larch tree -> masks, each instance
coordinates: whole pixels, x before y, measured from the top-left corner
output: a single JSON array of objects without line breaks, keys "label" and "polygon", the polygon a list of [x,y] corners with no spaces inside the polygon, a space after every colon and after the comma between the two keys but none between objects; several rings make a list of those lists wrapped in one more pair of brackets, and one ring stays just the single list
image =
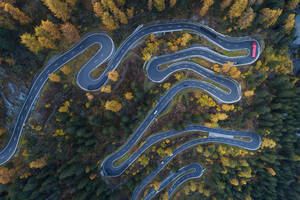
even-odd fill
[{"label": "larch tree", "polygon": [[103,14],[103,8],[100,2],[95,2],[93,5],[93,9],[95,13],[96,18],[97,17],[101,17]]},{"label": "larch tree", "polygon": [[223,0],[221,4],[220,5],[221,10],[223,10],[228,7],[229,7],[232,2],[232,0]]},{"label": "larch tree", "polygon": [[265,28],[267,28],[273,25],[277,22],[278,17],[282,14],[282,9],[279,9],[273,10],[269,8],[265,8],[260,11],[261,17],[260,23],[264,25]]},{"label": "larch tree", "polygon": [[61,80],[60,76],[56,74],[49,74],[48,76],[51,81],[54,82],[60,82]]},{"label": "larch tree", "polygon": [[239,28],[240,29],[242,30],[247,28],[250,27],[256,15],[251,7],[249,8],[248,8],[244,14],[240,17],[237,23]]},{"label": "larch tree", "polygon": [[116,82],[118,80],[119,76],[118,72],[114,70],[110,70],[112,71],[108,72],[108,78],[112,81]]},{"label": "larch tree", "polygon": [[43,49],[43,47],[34,35],[28,33],[24,33],[20,38],[21,38],[21,43],[25,45],[29,50],[35,53],[37,53]]},{"label": "larch tree", "polygon": [[105,109],[108,110],[115,112],[117,112],[121,110],[122,109],[122,105],[118,102],[114,100],[110,100],[112,101],[106,101],[105,105]]},{"label": "larch tree", "polygon": [[154,0],[154,6],[158,11],[162,11],[165,10],[165,0]]},{"label": "larch tree", "polygon": [[134,14],[134,7],[130,7],[132,8],[127,8],[126,10],[126,14],[128,18],[129,19],[133,18]]},{"label": "larch tree", "polygon": [[114,21],[113,17],[108,13],[110,12],[104,12],[102,16],[102,21],[104,25],[105,25],[108,30],[115,30],[119,28],[119,24],[118,23]]},{"label": "larch tree", "polygon": [[153,0],[148,0],[147,5],[148,10],[151,11],[152,9],[153,4]]},{"label": "larch tree", "polygon": [[298,5],[300,1],[300,0],[289,0],[287,4],[287,8],[290,10],[294,10]]},{"label": "larch tree", "polygon": [[295,22],[295,14],[289,14],[288,18],[285,20],[284,28],[286,32],[286,33],[290,33],[290,31],[294,28]]},{"label": "larch tree", "polygon": [[79,0],[65,0],[66,2],[69,6],[69,7],[74,8],[76,5],[78,1]]},{"label": "larch tree", "polygon": [[[24,14],[20,9],[15,7],[11,4],[10,3],[0,2],[0,8],[2,7],[4,12],[6,12],[10,14],[13,19],[17,21],[22,25],[30,23],[32,21],[31,18]],[[2,16],[2,13],[1,14]]]},{"label": "larch tree", "polygon": [[56,17],[64,21],[67,21],[70,17],[71,13],[71,9],[69,8],[67,3],[60,0],[43,0],[44,3],[55,16]]},{"label": "larch tree", "polygon": [[126,0],[117,0],[117,5],[120,7],[124,6],[126,2]]},{"label": "larch tree", "polygon": [[46,48],[51,49],[56,49],[56,46],[54,42],[52,42],[54,41],[46,37],[42,36],[37,38],[39,39],[38,40],[41,45]]},{"label": "larch tree", "polygon": [[64,37],[66,38],[69,43],[72,43],[77,41],[80,40],[79,32],[78,31],[75,26],[68,22],[66,23],[61,25],[61,28],[60,28],[62,32]]},{"label": "larch tree", "polygon": [[246,8],[248,4],[248,0],[235,0],[235,1],[232,6],[231,6],[229,11],[228,14],[229,18],[231,19],[235,18],[240,17]]},{"label": "larch tree", "polygon": [[177,0],[171,0],[169,1],[170,7],[174,7],[176,4]]},{"label": "larch tree", "polygon": [[214,0],[201,0],[201,2],[203,2],[202,8],[200,10],[199,15],[202,16],[206,15],[207,12],[214,2]]},{"label": "larch tree", "polygon": [[48,39],[53,41],[59,39],[61,36],[61,34],[59,30],[58,25],[48,20],[44,21],[45,20],[42,20],[40,25],[35,27],[35,35],[38,37],[46,37]]}]

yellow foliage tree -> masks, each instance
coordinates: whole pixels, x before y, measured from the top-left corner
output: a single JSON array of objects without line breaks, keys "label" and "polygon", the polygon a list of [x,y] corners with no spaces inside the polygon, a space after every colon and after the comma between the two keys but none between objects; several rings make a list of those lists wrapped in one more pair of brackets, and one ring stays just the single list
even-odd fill
[{"label": "yellow foliage tree", "polygon": [[60,76],[56,74],[49,74],[48,76],[51,81],[56,82],[60,82],[61,80]]},{"label": "yellow foliage tree", "polygon": [[248,0],[235,0],[228,13],[229,18],[231,19],[235,18],[240,17],[246,8],[248,4]]},{"label": "yellow foliage tree", "polygon": [[247,168],[243,168],[243,170],[238,173],[238,175],[239,177],[250,178],[252,177],[251,174],[252,171],[250,167],[245,167]]},{"label": "yellow foliage tree", "polygon": [[6,128],[4,126],[0,126],[0,136],[6,133]]},{"label": "yellow foliage tree", "polygon": [[21,35],[21,43],[25,45],[29,50],[35,53],[37,53],[43,49],[42,45],[40,43],[35,36],[28,33],[23,33],[25,34]]},{"label": "yellow foliage tree", "polygon": [[108,73],[108,78],[112,81],[116,82],[118,79],[119,75],[117,71],[113,70],[109,72]]},{"label": "yellow foliage tree", "polygon": [[165,0],[154,0],[154,6],[158,11],[162,11],[165,10]]},{"label": "yellow foliage tree", "polygon": [[262,150],[263,149],[267,147],[270,148],[274,148],[276,146],[276,142],[271,139],[267,138],[263,138],[263,139],[261,146]]},{"label": "yellow foliage tree", "polygon": [[160,187],[160,183],[156,181],[152,184],[152,185],[156,191],[158,191]]},{"label": "yellow foliage tree", "polygon": [[233,66],[233,62],[228,62],[222,65],[222,72],[226,73],[230,71],[231,67]]},{"label": "yellow foliage tree", "polygon": [[134,7],[130,7],[132,8],[127,8],[126,10],[126,14],[129,19],[133,18],[134,14]]},{"label": "yellow foliage tree", "polygon": [[289,0],[287,6],[288,9],[290,10],[294,10],[298,5],[300,1],[298,0]]},{"label": "yellow foliage tree", "polygon": [[93,5],[93,9],[95,13],[96,18],[97,17],[101,17],[103,14],[103,8],[100,2],[95,2]]},{"label": "yellow foliage tree", "polygon": [[43,158],[40,158],[34,161],[30,162],[29,166],[31,167],[29,168],[42,168],[47,164],[46,161],[46,157],[41,157]]},{"label": "yellow foliage tree", "polygon": [[212,114],[210,115],[210,119],[211,121],[216,123],[217,122],[220,120],[223,121],[221,120],[226,120],[228,117],[228,115],[224,113],[215,113],[217,114]]},{"label": "yellow foliage tree", "polygon": [[205,94],[199,92],[195,92],[195,98],[197,99],[197,103],[199,103],[201,107],[215,107],[217,105],[215,101],[212,98]]},{"label": "yellow foliage tree", "polygon": [[71,14],[71,10],[68,6],[68,4],[60,0],[42,0],[43,2],[55,16],[56,17],[64,21],[64,22],[68,20],[69,19]]},{"label": "yellow foliage tree", "polygon": [[223,0],[220,6],[221,10],[223,10],[229,6],[230,6],[231,2],[233,1],[231,0]]},{"label": "yellow foliage tree", "polygon": [[7,184],[13,181],[13,179],[12,179],[15,173],[15,170],[13,169],[9,169],[5,167],[1,167],[0,170],[0,183],[3,184]]},{"label": "yellow foliage tree", "polygon": [[42,20],[40,25],[35,27],[35,35],[38,37],[45,37],[51,40],[55,40],[60,38],[61,36],[61,34],[59,30],[58,25],[48,20],[45,20],[47,21]]},{"label": "yellow foliage tree", "polygon": [[247,28],[250,27],[256,15],[251,7],[249,8],[248,8],[244,14],[240,17],[237,23],[239,28],[240,29],[242,30]]},{"label": "yellow foliage tree", "polygon": [[260,23],[265,25],[263,26],[266,28],[267,28],[273,25],[277,22],[278,17],[281,15],[282,11],[282,9],[279,9],[273,10],[269,8],[264,8],[260,11],[261,17]]},{"label": "yellow foliage tree", "polygon": [[230,179],[230,183],[235,186],[238,186],[239,185],[239,181],[238,180],[234,178],[235,179]]},{"label": "yellow foliage tree", "polygon": [[234,110],[234,105],[222,104],[222,110],[226,111],[226,112]]},{"label": "yellow foliage tree", "polygon": [[121,110],[122,106],[120,103],[114,100],[110,101],[106,101],[105,105],[105,109],[108,110],[115,112],[117,112]]},{"label": "yellow foliage tree", "polygon": [[203,3],[202,8],[200,10],[199,15],[202,16],[206,15],[207,12],[214,2],[214,0],[201,0]]},{"label": "yellow foliage tree", "polygon": [[79,40],[80,40],[79,32],[78,32],[77,28],[73,25],[71,23],[67,22],[67,23],[61,25],[61,28],[60,28],[64,36],[70,44],[71,43],[75,42]]},{"label": "yellow foliage tree", "polygon": [[170,7],[174,7],[177,1],[178,0],[171,0],[169,1]]},{"label": "yellow foliage tree", "polygon": [[254,91],[252,90],[248,90],[244,92],[244,95],[247,97],[249,97],[254,95]]},{"label": "yellow foliage tree", "polygon": [[64,65],[60,70],[66,75],[69,75],[71,71],[69,66],[68,65]]},{"label": "yellow foliage tree", "polygon": [[143,154],[143,155],[138,158],[138,162],[145,167],[149,164],[150,158]]},{"label": "yellow foliage tree", "polygon": [[164,83],[163,86],[164,89],[169,90],[170,86],[171,88],[171,83],[167,82],[169,83]]},{"label": "yellow foliage tree", "polygon": [[68,109],[70,105],[70,102],[68,101],[66,101],[63,106],[60,107],[58,111],[61,112],[68,112],[69,110]]},{"label": "yellow foliage tree", "polygon": [[107,93],[111,93],[111,85],[107,85],[101,88],[101,92]]},{"label": "yellow foliage tree", "polygon": [[127,92],[126,94],[125,92],[125,97],[128,101],[129,100],[133,99],[133,94],[131,92]]},{"label": "yellow foliage tree", "polygon": [[287,33],[291,33],[289,32],[294,28],[295,22],[295,14],[289,14],[288,18],[285,20],[285,22],[284,27]]},{"label": "yellow foliage tree", "polygon": [[26,15],[18,8],[14,7],[11,3],[7,2],[0,2],[0,12],[2,9],[1,15],[5,14],[4,12],[8,13],[13,19],[17,21],[22,25],[30,23],[32,21],[31,18]]},{"label": "yellow foliage tree", "polygon": [[49,38],[43,37],[38,37],[38,41],[43,47],[51,49],[55,49],[56,47],[55,43],[51,40]]}]

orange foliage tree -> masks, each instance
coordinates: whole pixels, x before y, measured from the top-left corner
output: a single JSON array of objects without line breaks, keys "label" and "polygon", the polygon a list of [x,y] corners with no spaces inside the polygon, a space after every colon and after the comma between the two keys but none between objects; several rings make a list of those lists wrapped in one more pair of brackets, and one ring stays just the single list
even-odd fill
[{"label": "orange foliage tree", "polygon": [[66,23],[61,25],[61,28],[60,28],[64,36],[70,44],[71,43],[78,41],[80,38],[79,33],[75,26],[68,22]]}]

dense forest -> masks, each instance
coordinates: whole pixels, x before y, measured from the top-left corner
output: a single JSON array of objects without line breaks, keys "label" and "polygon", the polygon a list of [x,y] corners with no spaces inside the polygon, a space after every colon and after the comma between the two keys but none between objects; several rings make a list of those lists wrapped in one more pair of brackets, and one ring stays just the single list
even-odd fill
[{"label": "dense forest", "polygon": [[[199,162],[206,170],[201,178],[188,181],[181,186],[174,195],[173,199],[281,200],[300,199],[300,138],[296,135],[300,127],[300,79],[292,73],[293,67],[289,52],[289,46],[294,39],[295,10],[300,0],[86,0],[0,0],[0,144],[3,148],[9,138],[15,118],[7,115],[4,97],[9,95],[9,83],[29,88],[37,73],[41,71],[51,57],[65,52],[86,33],[97,30],[106,31],[114,40],[116,47],[139,25],[157,21],[176,20],[185,19],[207,25],[222,33],[232,36],[248,36],[258,39],[263,45],[262,54],[257,62],[251,65],[236,67],[231,63],[220,65],[198,58],[192,60],[218,73],[233,78],[242,84],[243,99],[234,105],[219,104],[207,94],[199,90],[184,90],[174,98],[171,104],[149,128],[141,140],[132,151],[136,150],[149,135],[172,129],[182,129],[191,123],[236,130],[253,130],[263,138],[262,147],[257,151],[249,151],[221,144],[210,144],[200,145],[180,154],[154,179],[150,186],[158,187],[159,182],[167,176],[169,171],[175,171],[184,166],[193,162]],[[186,31],[178,32],[147,36],[142,44],[132,49],[116,70],[109,73],[109,84],[98,92],[90,93],[81,90],[73,80],[81,66],[92,57],[99,47],[94,46],[50,76],[48,82],[43,89],[34,110],[26,123],[18,150],[14,157],[0,168],[0,199],[15,200],[34,199],[72,199],[76,200],[95,199],[130,199],[133,191],[150,172],[156,169],[159,162],[166,156],[171,154],[177,146],[194,138],[207,137],[207,133],[188,133],[168,139],[151,147],[120,177],[107,179],[103,179],[99,173],[99,167],[105,157],[119,148],[135,130],[162,95],[173,85],[187,78],[206,80],[190,71],[178,71],[160,84],[150,83],[142,64],[153,56],[171,53],[198,44],[206,45],[218,52],[230,56],[245,55],[244,51],[228,52],[194,34]],[[91,74],[96,77],[106,68],[106,63]],[[167,199],[167,189],[155,197],[161,199]]]}]

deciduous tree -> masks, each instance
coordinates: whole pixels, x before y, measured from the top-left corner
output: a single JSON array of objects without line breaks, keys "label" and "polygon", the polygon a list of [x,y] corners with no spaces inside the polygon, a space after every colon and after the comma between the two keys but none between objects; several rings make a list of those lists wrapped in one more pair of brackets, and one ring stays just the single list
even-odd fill
[{"label": "deciduous tree", "polygon": [[61,25],[61,30],[64,36],[70,44],[71,43],[75,42],[79,40],[80,40],[79,32],[78,31],[75,26],[68,22],[66,23]]},{"label": "deciduous tree", "polygon": [[120,103],[115,100],[110,100],[112,101],[106,101],[105,105],[105,109],[108,110],[115,112],[117,112],[121,110],[122,106]]},{"label": "deciduous tree", "polygon": [[240,17],[237,23],[239,28],[240,29],[242,30],[247,28],[250,27],[256,15],[251,7],[249,8],[248,8],[244,14]]},{"label": "deciduous tree", "polygon": [[21,35],[21,43],[22,43],[31,51],[35,53],[37,53],[43,49],[42,45],[40,43],[35,36],[32,35],[28,33],[23,33],[25,34]]},{"label": "deciduous tree", "polygon": [[228,13],[229,18],[231,19],[235,18],[240,17],[246,8],[248,3],[248,0],[235,0]]},{"label": "deciduous tree", "polygon": [[203,4],[201,9],[200,10],[199,15],[202,16],[206,15],[207,12],[214,2],[214,0],[201,0],[201,1]]},{"label": "deciduous tree", "polygon": [[56,74],[49,74],[48,76],[51,81],[56,82],[60,82],[61,80],[60,76]]},{"label": "deciduous tree", "polygon": [[261,17],[260,23],[265,25],[263,26],[266,28],[267,28],[273,25],[277,22],[278,17],[281,15],[282,11],[282,9],[279,9],[273,10],[269,8],[265,8],[260,11]]},{"label": "deciduous tree", "polygon": [[291,33],[289,32],[294,28],[295,22],[295,14],[290,14],[286,20],[285,21],[284,27],[287,33]]},{"label": "deciduous tree", "polygon": [[112,71],[108,72],[108,78],[112,81],[116,82],[118,80],[119,76],[118,72],[114,70],[110,70]]},{"label": "deciduous tree", "polygon": [[64,21],[64,22],[68,20],[69,19],[71,14],[71,10],[68,6],[68,4],[60,0],[42,0],[47,7],[51,10],[56,17]]},{"label": "deciduous tree", "polygon": [[162,11],[165,10],[165,0],[154,0],[154,6],[158,11]]}]

